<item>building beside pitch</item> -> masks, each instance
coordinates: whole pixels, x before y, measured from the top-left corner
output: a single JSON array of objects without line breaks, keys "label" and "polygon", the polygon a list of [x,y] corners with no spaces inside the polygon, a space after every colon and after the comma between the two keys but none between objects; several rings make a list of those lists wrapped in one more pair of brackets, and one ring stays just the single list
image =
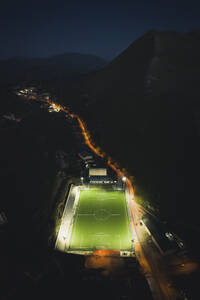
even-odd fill
[{"label": "building beside pitch", "polygon": [[91,184],[113,184],[117,182],[114,178],[110,177],[108,174],[107,168],[98,168],[91,167],[93,168],[89,168],[89,174],[88,176],[90,185]]},{"label": "building beside pitch", "polygon": [[78,154],[79,158],[80,156],[82,169],[81,176],[82,183],[94,185],[99,184],[105,184],[107,185],[112,184],[113,187],[122,187],[119,183],[119,179],[117,175],[112,169],[107,166],[107,162],[91,153],[90,151],[83,151]]},{"label": "building beside pitch", "polygon": [[103,177],[107,176],[107,169],[105,168],[89,168],[89,175],[90,177],[97,176],[105,176]]}]

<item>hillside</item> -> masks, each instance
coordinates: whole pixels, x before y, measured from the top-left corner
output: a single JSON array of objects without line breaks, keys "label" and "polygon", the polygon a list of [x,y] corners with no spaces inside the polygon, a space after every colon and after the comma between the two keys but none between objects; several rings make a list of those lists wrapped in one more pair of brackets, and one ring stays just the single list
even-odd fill
[{"label": "hillside", "polygon": [[[135,177],[135,191],[152,204],[159,207],[161,215],[166,218],[181,222],[187,218],[188,222],[200,223],[195,219],[198,203],[198,172],[200,163],[199,154],[200,146],[198,132],[198,122],[200,114],[199,96],[200,88],[200,40],[198,31],[183,34],[171,31],[171,32],[150,31],[133,43],[122,53],[103,69],[92,76],[84,85],[84,92],[92,103],[88,112],[84,114],[90,124],[90,127],[100,122],[101,146],[126,168],[130,174]],[[192,205],[188,208],[188,198]]]}]

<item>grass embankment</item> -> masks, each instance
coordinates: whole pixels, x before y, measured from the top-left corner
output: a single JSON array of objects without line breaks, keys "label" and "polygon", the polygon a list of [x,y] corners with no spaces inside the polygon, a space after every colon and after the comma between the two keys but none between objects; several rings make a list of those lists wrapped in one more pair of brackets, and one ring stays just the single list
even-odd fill
[{"label": "grass embankment", "polygon": [[49,244],[52,248],[53,246],[54,248],[56,239],[60,227],[63,213],[65,206],[66,200],[69,192],[70,186],[73,182],[78,184],[78,179],[72,176],[67,176],[60,182],[59,187],[60,188],[57,187],[58,183],[59,182],[55,181],[55,187],[54,185],[55,193],[53,199],[54,197],[54,205],[52,211],[51,218],[49,222],[48,234],[48,238]]}]

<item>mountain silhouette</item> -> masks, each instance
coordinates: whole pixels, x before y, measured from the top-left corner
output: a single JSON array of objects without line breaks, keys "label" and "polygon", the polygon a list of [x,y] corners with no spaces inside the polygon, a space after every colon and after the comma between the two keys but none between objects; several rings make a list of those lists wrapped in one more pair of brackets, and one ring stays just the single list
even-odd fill
[{"label": "mountain silhouette", "polygon": [[1,83],[7,83],[20,82],[24,80],[60,80],[67,79],[71,77],[75,74],[82,74],[97,70],[105,66],[107,62],[103,59],[97,56],[89,54],[71,53],[66,53],[58,55],[52,56],[45,58],[35,58],[15,57],[5,60],[0,60],[0,75]]},{"label": "mountain silhouette", "polygon": [[[91,75],[84,85],[84,92],[92,103],[89,119],[93,118],[94,124],[98,118],[101,122],[102,147],[124,166],[135,178],[135,190],[143,194],[148,203],[154,203],[164,215],[176,218],[177,214],[187,216],[188,210],[188,197],[196,197],[198,193],[198,176],[200,164],[199,156],[200,146],[199,138],[200,128],[200,107],[199,103],[200,85],[200,31],[197,30],[189,33],[180,33],[173,31],[161,31],[151,30],[134,42],[116,58],[101,70]],[[194,219],[191,212],[190,220]]]}]

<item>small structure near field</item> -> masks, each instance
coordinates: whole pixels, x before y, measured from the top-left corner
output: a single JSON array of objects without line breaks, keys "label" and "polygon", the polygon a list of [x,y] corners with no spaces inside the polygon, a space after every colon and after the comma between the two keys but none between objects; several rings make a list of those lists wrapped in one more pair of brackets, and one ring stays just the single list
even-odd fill
[{"label": "small structure near field", "polygon": [[99,184],[110,183],[109,180],[108,176],[107,175],[107,169],[105,168],[89,168],[89,183],[92,184]]},{"label": "small structure near field", "polygon": [[90,168],[89,170],[89,174],[90,178],[92,176],[107,176],[107,169],[105,168]]},{"label": "small structure near field", "polygon": [[100,168],[96,167],[98,168],[89,168],[89,183],[92,184],[113,184],[114,182],[113,178],[110,178],[110,176],[108,176],[107,169],[105,168]]}]

